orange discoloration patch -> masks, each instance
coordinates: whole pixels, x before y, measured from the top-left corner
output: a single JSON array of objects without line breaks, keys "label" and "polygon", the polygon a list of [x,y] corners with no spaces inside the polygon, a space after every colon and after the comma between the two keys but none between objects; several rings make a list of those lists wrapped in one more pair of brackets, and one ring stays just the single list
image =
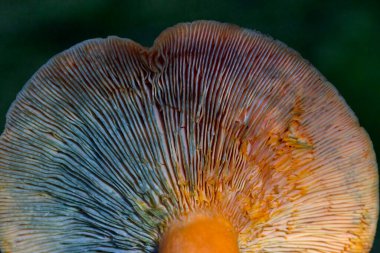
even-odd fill
[{"label": "orange discoloration patch", "polygon": [[2,248],[4,251],[4,253],[12,253],[12,252],[11,248],[12,250],[11,243],[9,241],[5,240],[3,240],[2,243]]},{"label": "orange discoloration patch", "polygon": [[368,234],[368,230],[369,226],[368,222],[367,217],[369,213],[368,210],[363,210],[363,212],[360,219],[360,223],[358,227],[354,230],[347,231],[347,232],[350,236],[348,240],[349,241],[344,247],[344,253],[347,252],[364,252],[370,249],[370,245],[368,245],[368,237],[367,239]]}]

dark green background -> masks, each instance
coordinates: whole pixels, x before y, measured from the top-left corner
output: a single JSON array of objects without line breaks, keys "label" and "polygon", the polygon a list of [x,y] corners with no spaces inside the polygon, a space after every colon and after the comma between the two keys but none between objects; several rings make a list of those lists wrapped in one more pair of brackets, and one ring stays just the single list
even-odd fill
[{"label": "dark green background", "polygon": [[[221,0],[217,1],[142,0],[138,1],[104,1],[100,0],[86,1],[30,1],[8,1],[0,0],[0,131],[3,130],[6,112],[17,93],[36,70],[52,56],[85,39],[115,35],[130,38],[146,46],[150,46],[155,38],[162,30],[179,22],[201,19],[209,19],[236,24],[246,28],[255,29],[282,41],[298,51],[326,76],[328,80],[336,86],[358,117],[362,126],[367,130],[372,139],[377,154],[380,154],[380,49],[380,1],[303,1],[299,0],[253,1],[246,0],[234,1]],[[380,237],[378,235],[372,252],[380,252]]]}]

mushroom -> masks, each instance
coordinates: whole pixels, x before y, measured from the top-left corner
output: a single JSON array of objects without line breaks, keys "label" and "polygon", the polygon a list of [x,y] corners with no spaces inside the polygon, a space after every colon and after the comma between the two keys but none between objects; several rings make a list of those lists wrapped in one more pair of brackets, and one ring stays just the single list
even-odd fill
[{"label": "mushroom", "polygon": [[320,73],[297,53],[281,43],[253,31],[215,22],[200,21],[178,25],[163,32],[149,50],[130,40],[113,37],[85,41],[52,58],[27,83],[8,112],[5,129],[0,139],[0,248],[3,253],[115,252],[205,253],[292,252],[369,252],[374,238],[378,214],[378,180],[376,160],[370,139],[338,92]]}]

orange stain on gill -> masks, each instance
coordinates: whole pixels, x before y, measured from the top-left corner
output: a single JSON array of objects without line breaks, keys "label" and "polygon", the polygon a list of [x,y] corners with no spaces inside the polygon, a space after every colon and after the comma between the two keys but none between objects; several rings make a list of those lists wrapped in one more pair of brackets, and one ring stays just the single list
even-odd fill
[{"label": "orange stain on gill", "polygon": [[[281,129],[274,127],[264,132],[265,137],[257,136],[251,140],[244,140],[240,147],[240,151],[247,161],[250,173],[256,173],[262,183],[260,184],[253,182],[249,193],[241,193],[238,199],[243,214],[249,221],[250,225],[244,229],[243,234],[248,235],[251,239],[242,237],[238,239],[244,241],[262,237],[264,229],[271,226],[271,220],[278,215],[285,211],[284,208],[304,196],[308,193],[308,186],[302,181],[311,175],[312,171],[308,165],[314,158],[313,144],[305,129],[302,125],[302,104],[300,100],[296,99],[293,106],[287,126]],[[260,147],[268,150],[268,156],[257,157],[255,147]],[[286,233],[290,233],[294,230],[295,224],[291,222],[287,224]],[[255,142],[261,139],[265,139],[264,144],[259,145]],[[276,180],[279,178],[284,178],[283,182]]]}]

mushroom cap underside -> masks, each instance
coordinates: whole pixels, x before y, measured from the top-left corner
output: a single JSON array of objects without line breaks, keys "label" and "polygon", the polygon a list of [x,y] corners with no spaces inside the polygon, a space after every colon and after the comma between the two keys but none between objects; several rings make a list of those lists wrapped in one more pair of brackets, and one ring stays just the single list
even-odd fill
[{"label": "mushroom cap underside", "polygon": [[376,160],[370,140],[352,112],[333,86],[314,68],[294,51],[279,42],[253,31],[226,24],[202,21],[178,25],[163,32],[149,50],[130,40],[114,37],[85,41],[54,57],[30,79],[9,110],[5,130],[0,139],[0,249],[4,252],[153,252],[162,236],[173,221],[191,214],[205,212],[218,215],[229,221],[237,235],[240,252],[369,252],[374,237],[378,213],[378,180]]}]

